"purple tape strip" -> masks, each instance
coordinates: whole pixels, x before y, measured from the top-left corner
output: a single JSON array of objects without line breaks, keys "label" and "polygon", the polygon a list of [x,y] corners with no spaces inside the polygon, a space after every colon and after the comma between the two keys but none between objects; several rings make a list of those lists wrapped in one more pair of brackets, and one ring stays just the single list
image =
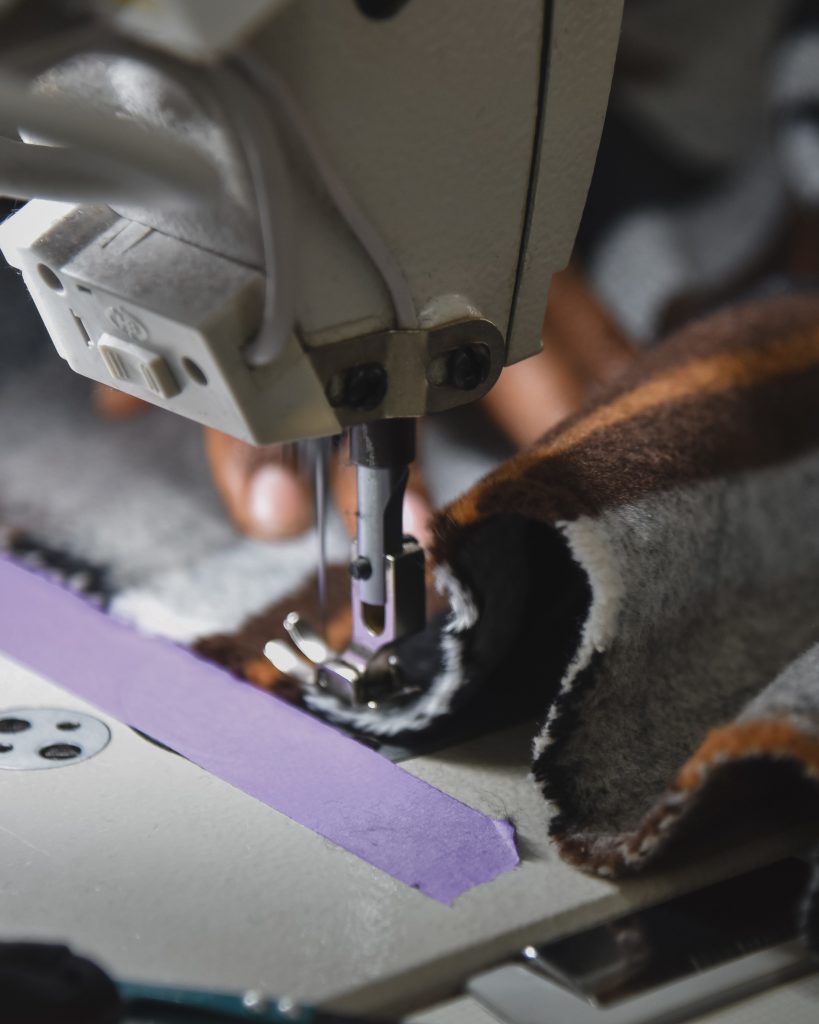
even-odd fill
[{"label": "purple tape strip", "polygon": [[407,884],[446,904],[462,892],[515,867],[519,863],[511,824],[491,819],[414,777],[386,759],[299,710],[232,677],[183,648],[136,633],[64,589],[0,557],[0,650],[122,721],[165,743],[203,768]]}]

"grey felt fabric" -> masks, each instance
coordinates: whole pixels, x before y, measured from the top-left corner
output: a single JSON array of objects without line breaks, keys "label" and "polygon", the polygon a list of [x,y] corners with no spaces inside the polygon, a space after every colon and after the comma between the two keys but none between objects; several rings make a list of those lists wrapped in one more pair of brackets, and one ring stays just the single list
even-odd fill
[{"label": "grey felt fabric", "polygon": [[[575,828],[618,833],[633,831],[712,724],[794,711],[793,702],[774,697],[796,675],[806,707],[819,710],[819,674],[809,673],[816,661],[787,668],[819,639],[819,533],[814,529],[815,509],[819,507],[819,453],[814,452],[784,465],[665,492],[605,513],[598,521],[584,518],[562,526],[572,553],[591,581],[593,600],[580,653],[571,671],[578,674],[596,652],[606,652],[598,661],[594,691],[554,759],[552,769],[574,782],[573,802],[579,810]],[[535,740],[535,759],[549,744],[548,725]]]},{"label": "grey felt fabric", "polygon": [[[90,385],[53,357],[24,372],[7,372],[0,387],[0,516],[4,525],[105,570],[112,612],[142,630],[187,642],[215,631],[237,627],[246,618],[298,584],[315,569],[316,544],[310,535],[277,546],[244,539],[232,526],[211,482],[203,451],[201,427],[153,409],[138,419],[113,423],[101,421],[92,408]],[[330,544],[337,555],[341,529],[337,523]]]},{"label": "grey felt fabric", "polygon": [[[314,533],[275,544],[243,538],[231,524],[213,485],[204,454],[201,427],[153,408],[134,420],[105,422],[93,410],[90,383],[74,375],[50,349],[39,360],[21,367],[7,352],[0,373],[0,520],[8,545],[14,530],[104,572],[111,613],[146,632],[189,643],[208,635],[237,629],[246,620],[294,590],[315,572],[318,547]],[[459,428],[457,423],[441,424],[430,442],[429,481],[438,500],[450,499],[489,469],[498,455],[469,441],[473,428],[469,420]],[[350,546],[338,516],[330,515],[327,551],[332,562],[346,561]]]}]

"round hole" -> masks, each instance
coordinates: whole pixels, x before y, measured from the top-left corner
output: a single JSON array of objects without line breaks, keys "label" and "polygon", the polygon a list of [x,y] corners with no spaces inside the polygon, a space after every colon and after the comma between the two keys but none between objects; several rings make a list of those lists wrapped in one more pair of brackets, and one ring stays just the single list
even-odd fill
[{"label": "round hole", "polygon": [[0,743],[0,754],[7,753],[13,750],[13,745],[5,743]]},{"label": "round hole", "polygon": [[207,378],[204,372],[197,363],[188,357],[183,357],[182,364],[188,374],[193,381],[200,385],[207,385]]},{"label": "round hole", "polygon": [[42,281],[51,289],[57,292],[63,293],[65,289],[60,279],[57,275],[51,268],[44,264],[38,264],[37,269]]},{"label": "round hole", "polygon": [[399,11],[409,0],[356,0],[357,5],[362,14],[368,18],[374,20],[382,20],[389,19]]},{"label": "round hole", "polygon": [[40,749],[39,753],[41,757],[50,760],[66,760],[75,758],[82,752],[80,747],[74,744],[62,743],[54,743]]},{"label": "round hole", "polygon": [[0,719],[0,732],[5,734],[22,732],[30,728],[30,722],[23,719],[11,717]]},{"label": "round hole", "polygon": [[74,731],[80,727],[80,723],[73,721],[66,720],[58,723],[57,728],[62,731]]}]

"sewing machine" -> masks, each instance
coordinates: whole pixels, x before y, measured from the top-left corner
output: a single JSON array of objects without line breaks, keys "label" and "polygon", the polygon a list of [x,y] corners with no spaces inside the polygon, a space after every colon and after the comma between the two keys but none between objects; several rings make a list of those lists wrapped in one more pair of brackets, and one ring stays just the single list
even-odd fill
[{"label": "sewing machine", "polygon": [[[9,3],[0,66],[17,77],[3,84],[0,117],[28,140],[16,195],[32,200],[0,228],[2,253],[20,270],[60,355],[76,372],[258,445],[349,433],[358,473],[359,529],[351,559],[354,640],[343,653],[323,651],[302,622],[290,634],[315,665],[279,644],[268,651],[270,658],[342,703],[373,708],[402,698],[405,683],[390,651],[396,641],[424,627],[424,553],[401,529],[401,499],[414,449],[414,419],[479,399],[507,366],[537,352],[549,277],[568,260],[588,185],[611,79],[621,5],[611,0],[469,0],[380,0],[90,3],[50,7],[53,21]],[[69,935],[117,972],[162,982],[236,990],[260,988],[364,1012],[399,1012],[457,994],[468,978],[522,948],[722,876],[729,870],[720,858],[620,889],[559,864],[546,839],[542,801],[526,780],[530,728],[507,730],[433,757],[405,761],[405,769],[488,814],[513,816],[525,854],[521,868],[461,896],[454,910],[435,903],[61,691],[55,684],[1,657],[4,706],[69,708],[99,718],[112,737],[105,755],[71,771],[8,773],[0,780],[14,795],[0,831],[6,878],[26,879],[8,893],[8,918],[18,935]],[[802,838],[786,835],[746,848],[731,872],[798,848]],[[429,1015],[438,1024],[496,1019],[470,996]],[[138,847],[151,836],[135,873],[123,875],[120,850]],[[38,139],[68,147],[47,160]],[[32,95],[21,80],[40,82]]]},{"label": "sewing machine", "polygon": [[[347,652],[326,652],[314,670],[274,644],[268,654],[345,702],[362,706],[401,698],[405,686],[389,645],[424,626],[424,555],[401,528],[402,495],[414,449],[414,419],[479,399],[495,383],[503,367],[537,353],[549,277],[567,261],[585,198],[607,99],[618,33],[620,4],[599,1],[565,5],[528,1],[514,5],[442,3],[249,3],[226,6],[219,3],[91,4],[99,19],[43,31],[24,24],[7,36],[6,65],[39,77],[44,99],[26,126],[19,96],[16,111],[24,136],[67,143],[85,163],[84,175],[52,168],[53,181],[21,192],[40,195],[4,224],[0,244],[8,261],[19,268],[59,353],[75,371],[258,445],[349,432],[358,475],[358,534],[351,560],[354,637]],[[144,135],[136,144],[113,133],[110,115],[93,138],[92,102],[115,111]],[[73,96],[73,123],[50,124],[46,106]],[[300,649],[315,652],[316,640],[303,624],[290,632]],[[74,193],[97,201],[66,204],[52,201]],[[15,112],[7,89],[5,119]]]}]

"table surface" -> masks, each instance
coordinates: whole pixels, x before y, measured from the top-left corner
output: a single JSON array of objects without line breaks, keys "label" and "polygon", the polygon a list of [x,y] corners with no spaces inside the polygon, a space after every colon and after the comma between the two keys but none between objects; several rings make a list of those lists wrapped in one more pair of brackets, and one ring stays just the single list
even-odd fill
[{"label": "table surface", "polygon": [[530,727],[518,727],[405,763],[402,767],[492,817],[510,816],[518,830],[520,867],[460,896],[449,908],[404,885],[180,757],[158,747],[44,679],[0,655],[0,709],[39,706],[91,711],[110,725],[113,740],[103,752],[82,763],[44,771],[0,771],[0,851],[3,918],[1,937],[67,941],[121,978],[226,990],[254,989],[355,1011],[397,1013],[425,1007],[458,994],[467,975],[497,963],[526,943],[567,932],[787,853],[804,843],[804,834],[768,837],[751,846],[668,873],[619,886],[581,874],[561,862],[547,838],[546,808],[527,772]]}]

